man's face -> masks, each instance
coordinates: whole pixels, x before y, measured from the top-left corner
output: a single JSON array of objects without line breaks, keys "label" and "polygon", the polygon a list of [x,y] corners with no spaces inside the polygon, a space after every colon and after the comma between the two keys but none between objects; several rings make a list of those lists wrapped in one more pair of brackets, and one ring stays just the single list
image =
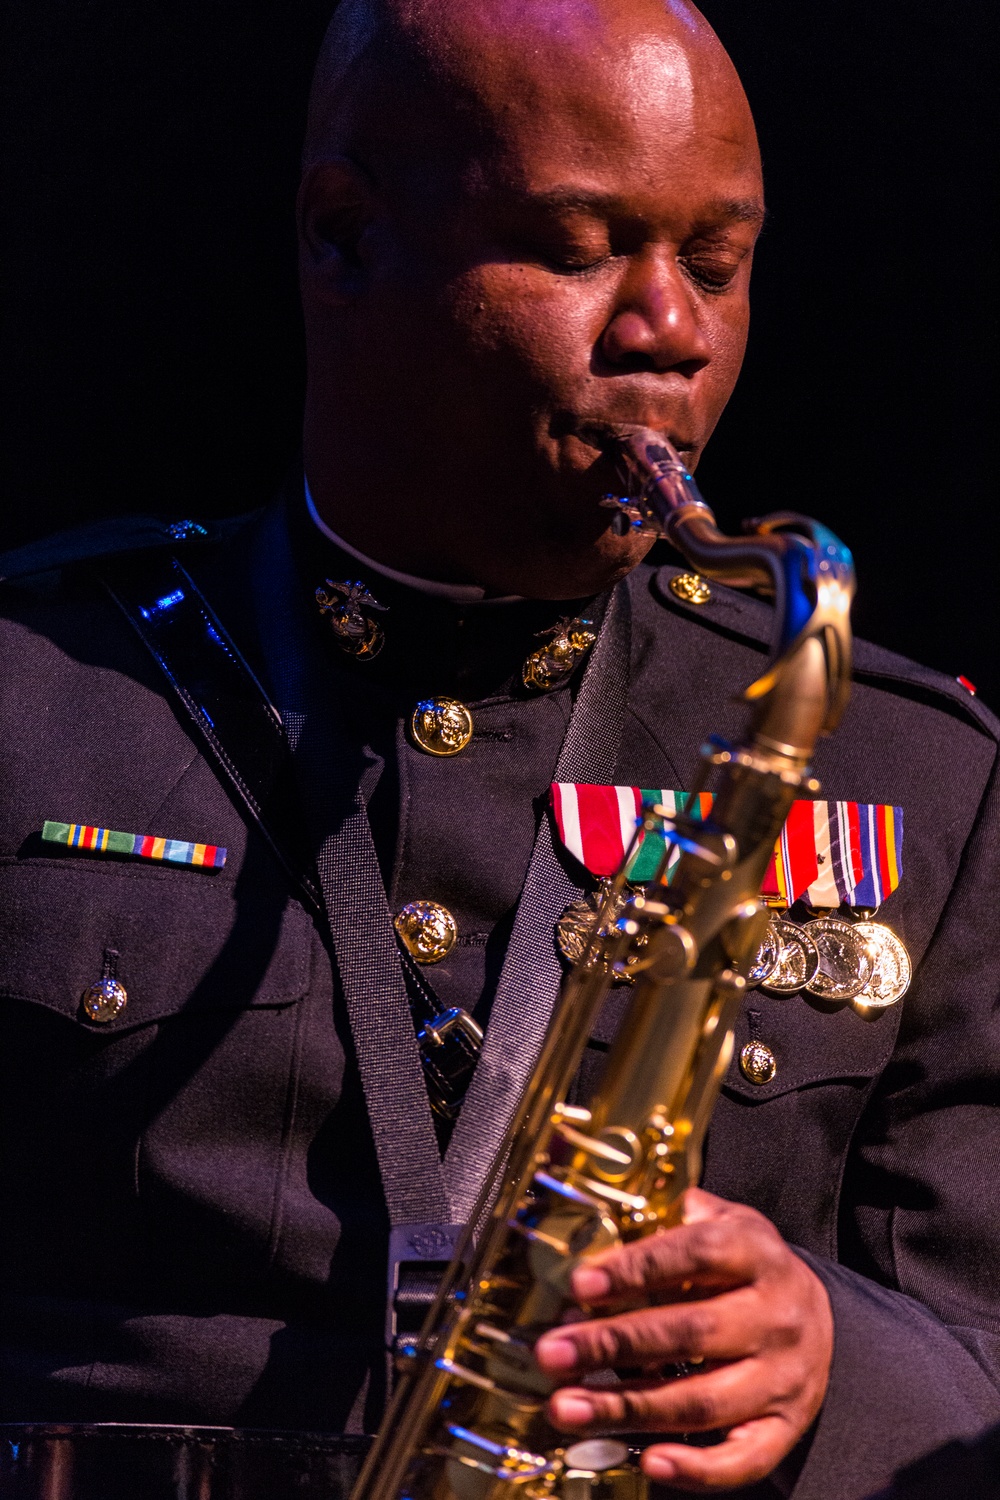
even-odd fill
[{"label": "man's face", "polygon": [[[457,159],[452,151],[385,184],[378,209],[360,242],[357,294],[349,309],[309,316],[311,356],[332,380],[329,444],[348,446],[362,428],[373,434],[367,458],[379,517],[366,539],[377,557],[504,591],[567,598],[602,588],[637,562],[650,543],[613,534],[601,497],[617,487],[615,466],[600,448],[601,429],[638,422],[665,431],[693,467],[733,388],[746,346],[750,261],[762,214],[759,158],[745,100],[724,64],[664,31],[618,38],[602,50],[553,44],[526,55],[510,45],[483,49],[472,85],[488,134]],[[323,418],[314,414],[306,452],[322,443]],[[381,526],[396,540],[372,548]]]}]

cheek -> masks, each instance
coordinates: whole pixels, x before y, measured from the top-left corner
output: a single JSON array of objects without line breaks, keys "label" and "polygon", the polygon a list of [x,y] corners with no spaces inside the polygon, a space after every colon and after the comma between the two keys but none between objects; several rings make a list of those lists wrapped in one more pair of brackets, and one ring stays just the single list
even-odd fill
[{"label": "cheek", "polygon": [[712,350],[712,358],[701,374],[701,384],[708,427],[705,436],[714,427],[732,393],[741,369],[746,349],[749,327],[749,307],[745,298],[735,298],[725,306],[713,309],[709,315],[706,327]]},{"label": "cheek", "polygon": [[478,362],[484,360],[506,374],[516,373],[532,385],[555,394],[587,377],[592,351],[607,314],[596,294],[575,281],[557,282],[525,266],[493,263],[465,273],[449,290],[449,314],[455,330]]}]

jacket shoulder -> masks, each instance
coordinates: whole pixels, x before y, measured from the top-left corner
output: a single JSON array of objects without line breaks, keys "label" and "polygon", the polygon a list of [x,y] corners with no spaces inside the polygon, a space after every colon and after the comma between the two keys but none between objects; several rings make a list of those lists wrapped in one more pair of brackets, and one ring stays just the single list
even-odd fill
[{"label": "jacket shoulder", "polygon": [[257,512],[229,519],[196,521],[191,519],[171,521],[145,516],[105,519],[53,534],[0,553],[0,586],[31,586],[36,583],[53,585],[66,571],[81,565],[98,562],[132,553],[171,549],[175,551],[209,547],[226,541],[249,523]]},{"label": "jacket shoulder", "polygon": [[[771,604],[756,596],[712,581],[707,599],[692,598],[677,580],[691,574],[681,566],[642,564],[634,575],[638,593],[652,598],[656,604],[695,625],[737,642],[770,648],[775,614]],[[926,704],[974,725],[1000,743],[1000,720],[957,678],[925,666],[865,640],[854,639],[854,678],[891,695]]]}]

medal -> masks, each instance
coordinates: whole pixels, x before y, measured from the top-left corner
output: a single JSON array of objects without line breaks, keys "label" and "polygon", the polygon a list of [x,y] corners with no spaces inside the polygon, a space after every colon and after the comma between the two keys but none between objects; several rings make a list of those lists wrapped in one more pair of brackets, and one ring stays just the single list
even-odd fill
[{"label": "medal", "polygon": [[908,989],[911,978],[911,964],[906,948],[896,934],[884,924],[870,921],[855,923],[854,931],[866,942],[872,961],[872,972],[867,982],[855,998],[857,1007],[880,1009],[890,1006],[900,1000]]},{"label": "medal", "polygon": [[[903,809],[891,805],[803,799],[794,802],[774,851],[760,894],[775,911],[748,974],[748,983],[778,997],[805,992],[830,1003],[854,1003],[860,1014],[885,1008],[901,1000],[910,982],[912,967],[903,942],[887,927],[872,920],[880,903],[898,887],[902,872]],[[627,849],[634,849],[627,871],[629,883],[647,883],[659,877],[669,883],[680,849],[643,828],[643,810],[657,804],[669,819],[682,816],[695,822],[711,819],[713,799],[710,793],[687,794],[666,789],[556,782],[550,790],[555,828],[565,849],[600,880],[619,870]],[[571,903],[556,927],[560,951],[573,963],[584,952],[601,897]],[[801,926],[782,914],[798,899],[822,913]]]},{"label": "medal", "polygon": [[803,928],[817,948],[820,958],[819,969],[806,988],[809,993],[829,1001],[848,1001],[856,998],[872,976],[873,962],[864,937],[858,933],[858,925],[833,916],[824,916],[806,923]]},{"label": "medal", "polygon": [[762,987],[769,993],[780,996],[798,993],[807,987],[817,975],[821,962],[819,950],[811,937],[804,928],[783,917],[773,916],[770,922],[781,943],[781,951],[778,963],[773,971],[763,983]]},{"label": "medal", "polygon": [[602,892],[598,890],[569,904],[556,922],[555,933],[557,945],[561,954],[572,966],[582,958],[593,933]]},{"label": "medal", "polygon": [[[597,889],[569,904],[557,921],[555,927],[556,944],[563,957],[572,965],[578,963],[586,951],[596,926],[600,910],[607,897],[611,884],[610,880],[600,880]],[[636,950],[623,968],[616,965],[616,979],[631,984],[632,976],[626,969],[636,965],[647,940],[640,937],[634,944]],[[615,921],[633,892],[627,886],[621,893],[609,915],[611,921]]]},{"label": "medal", "polygon": [[781,938],[772,919],[769,923],[748,976],[748,983],[755,986],[765,984],[775,972],[781,962],[783,947]]}]

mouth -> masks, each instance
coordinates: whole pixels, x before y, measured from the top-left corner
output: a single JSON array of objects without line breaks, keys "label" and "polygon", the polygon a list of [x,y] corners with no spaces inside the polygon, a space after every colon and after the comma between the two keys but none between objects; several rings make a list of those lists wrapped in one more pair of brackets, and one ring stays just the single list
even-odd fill
[{"label": "mouth", "polygon": [[638,432],[645,431],[655,433],[661,440],[665,439],[683,458],[692,458],[698,453],[698,444],[668,424],[615,421],[584,418],[567,427],[567,435],[573,436],[583,445],[594,450],[599,455],[614,460],[618,458],[622,441]]}]

